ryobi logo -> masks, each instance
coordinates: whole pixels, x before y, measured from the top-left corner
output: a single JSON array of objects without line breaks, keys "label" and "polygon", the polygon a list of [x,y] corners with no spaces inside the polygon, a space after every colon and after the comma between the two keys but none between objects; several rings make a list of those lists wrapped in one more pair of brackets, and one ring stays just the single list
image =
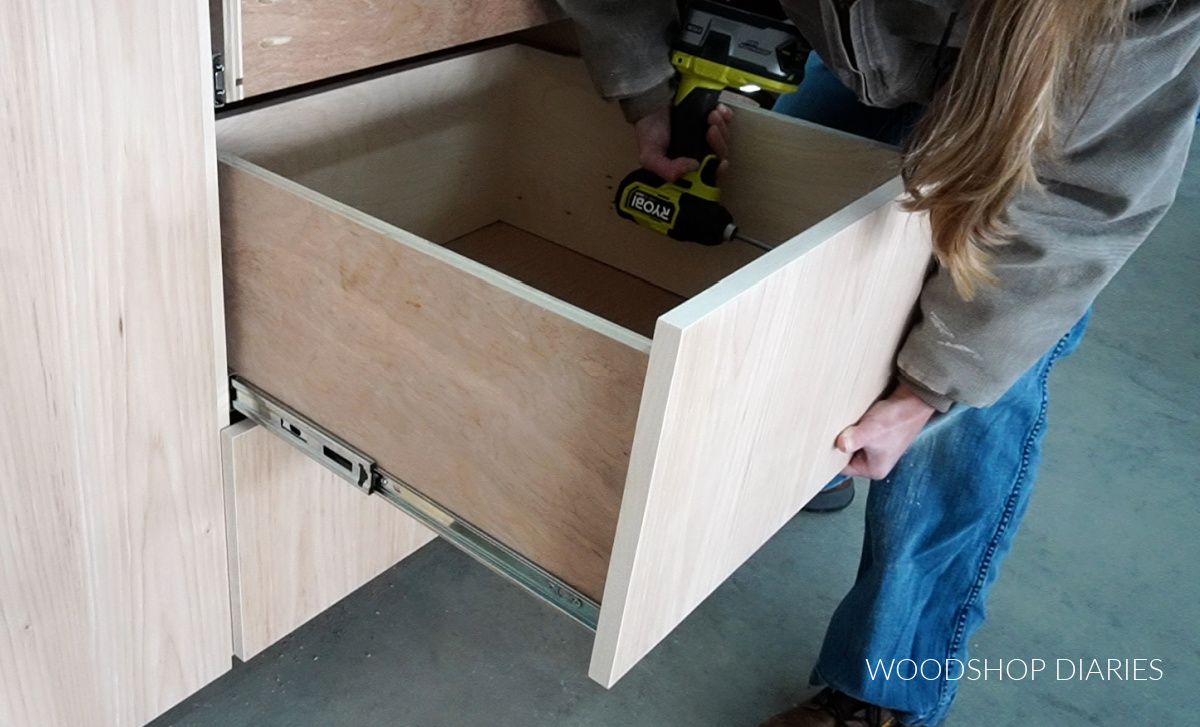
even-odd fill
[{"label": "ryobi logo", "polygon": [[628,204],[630,208],[647,215],[663,223],[670,223],[675,213],[675,206],[668,200],[650,195],[639,189],[635,189],[628,197]]}]

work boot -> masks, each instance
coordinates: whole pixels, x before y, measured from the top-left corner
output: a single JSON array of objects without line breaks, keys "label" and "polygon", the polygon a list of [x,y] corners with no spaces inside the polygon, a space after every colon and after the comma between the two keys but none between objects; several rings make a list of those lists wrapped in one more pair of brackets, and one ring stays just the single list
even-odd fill
[{"label": "work boot", "polygon": [[816,494],[802,509],[806,512],[815,513],[827,513],[839,511],[849,506],[853,500],[855,495],[854,479],[848,477],[832,488],[825,489]]},{"label": "work boot", "polygon": [[871,705],[827,687],[815,696],[800,705],[773,717],[759,727],[904,727],[891,710]]}]

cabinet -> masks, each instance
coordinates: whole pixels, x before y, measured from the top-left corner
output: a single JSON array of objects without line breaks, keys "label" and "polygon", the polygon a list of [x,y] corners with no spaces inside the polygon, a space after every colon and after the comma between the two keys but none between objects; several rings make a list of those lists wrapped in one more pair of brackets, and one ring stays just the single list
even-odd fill
[{"label": "cabinet", "polygon": [[233,655],[246,661],[431,540],[434,534],[379,499],[364,497],[297,449],[251,421],[242,421],[222,431],[222,448],[230,555]]},{"label": "cabinet", "polygon": [[[281,105],[229,118],[224,175],[233,315],[224,313],[208,9],[200,4],[17,0],[0,5],[0,69],[6,89],[0,158],[8,184],[0,200],[0,719],[4,725],[142,725],[228,669],[234,642],[229,561],[246,555],[246,536],[228,540],[219,433],[228,425],[226,323],[235,370],[376,458],[389,474],[427,495],[601,606],[592,676],[610,685],[774,531],[840,462],[826,442],[879,391],[927,256],[927,231],[896,209],[891,151],[747,110],[735,120],[739,149],[727,200],[748,232],[782,245],[765,256],[731,245],[704,252],[675,246],[612,216],[609,186],[635,164],[627,127],[596,99],[576,63],[509,48],[428,64],[382,80],[390,92],[342,105],[321,94],[299,101],[320,111],[305,127]],[[468,41],[553,16],[546,3],[374,3],[388,15],[416,8],[431,25],[387,25],[385,40],[363,44],[392,54],[336,65],[349,12],[320,20],[314,47],[297,28],[304,4],[284,0],[246,4],[284,18],[241,49],[327,55],[320,69],[262,86],[261,91]],[[240,428],[247,462],[289,460],[307,485],[324,476],[251,428]],[[310,355],[317,342],[337,347],[356,368],[286,367],[287,357]],[[418,405],[426,373],[439,376],[444,411]],[[225,58],[227,77],[253,96],[244,54]],[[390,559],[430,537],[406,520]],[[355,505],[330,516],[394,527]],[[430,45],[404,49],[400,28],[420,27]],[[368,167],[395,154],[391,189]],[[287,263],[320,285],[287,289]],[[248,16],[224,15],[227,36],[252,27]],[[336,246],[304,235],[311,227],[338,235]],[[370,336],[409,335],[377,347]],[[474,36],[436,31],[462,23]],[[460,6],[486,12],[466,24]],[[403,436],[429,426],[430,441]],[[333,132],[325,148],[306,140]]]}]

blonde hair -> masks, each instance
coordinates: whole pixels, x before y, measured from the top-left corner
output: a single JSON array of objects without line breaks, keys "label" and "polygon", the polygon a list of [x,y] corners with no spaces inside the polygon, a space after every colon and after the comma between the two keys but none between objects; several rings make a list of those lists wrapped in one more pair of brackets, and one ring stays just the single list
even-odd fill
[{"label": "blonde hair", "polygon": [[907,208],[930,214],[936,259],[948,270],[961,297],[971,300],[979,285],[994,285],[997,278],[990,272],[988,248],[1006,243],[1005,215],[1006,205],[1018,190],[1039,187],[1034,166],[1038,160],[1052,157],[1061,127],[1080,111],[1097,75],[1102,47],[1113,47],[1122,34],[1130,0],[977,0],[964,45],[951,76],[935,95],[906,150],[902,171],[910,198]]}]

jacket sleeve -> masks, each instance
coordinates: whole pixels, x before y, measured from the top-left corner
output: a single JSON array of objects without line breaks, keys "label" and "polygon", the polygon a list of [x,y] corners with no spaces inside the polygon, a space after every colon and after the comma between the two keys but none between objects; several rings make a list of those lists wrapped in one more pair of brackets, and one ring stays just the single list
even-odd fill
[{"label": "jacket sleeve", "polygon": [[674,75],[674,69],[670,62],[670,42],[676,31],[678,20],[676,4],[673,0],[558,0],[560,6],[575,23],[579,33],[582,54],[596,87],[606,99],[619,101],[628,121],[635,121],[666,102],[673,95],[670,83]]},{"label": "jacket sleeve", "polygon": [[1007,216],[1012,241],[993,250],[992,270],[1000,284],[980,289],[972,301],[962,301],[943,269],[928,280],[920,297],[918,321],[902,347],[897,363],[901,374],[927,402],[944,411],[954,401],[978,407],[993,403],[1084,314],[1096,296],[1156,225],[1171,204],[1182,173],[1200,105],[1200,0],[1180,0],[1170,12],[1147,12],[1137,18],[1100,79],[1097,92],[1075,126],[1065,130],[1058,160],[1038,167],[1045,190],[1021,192],[1010,205]]}]

